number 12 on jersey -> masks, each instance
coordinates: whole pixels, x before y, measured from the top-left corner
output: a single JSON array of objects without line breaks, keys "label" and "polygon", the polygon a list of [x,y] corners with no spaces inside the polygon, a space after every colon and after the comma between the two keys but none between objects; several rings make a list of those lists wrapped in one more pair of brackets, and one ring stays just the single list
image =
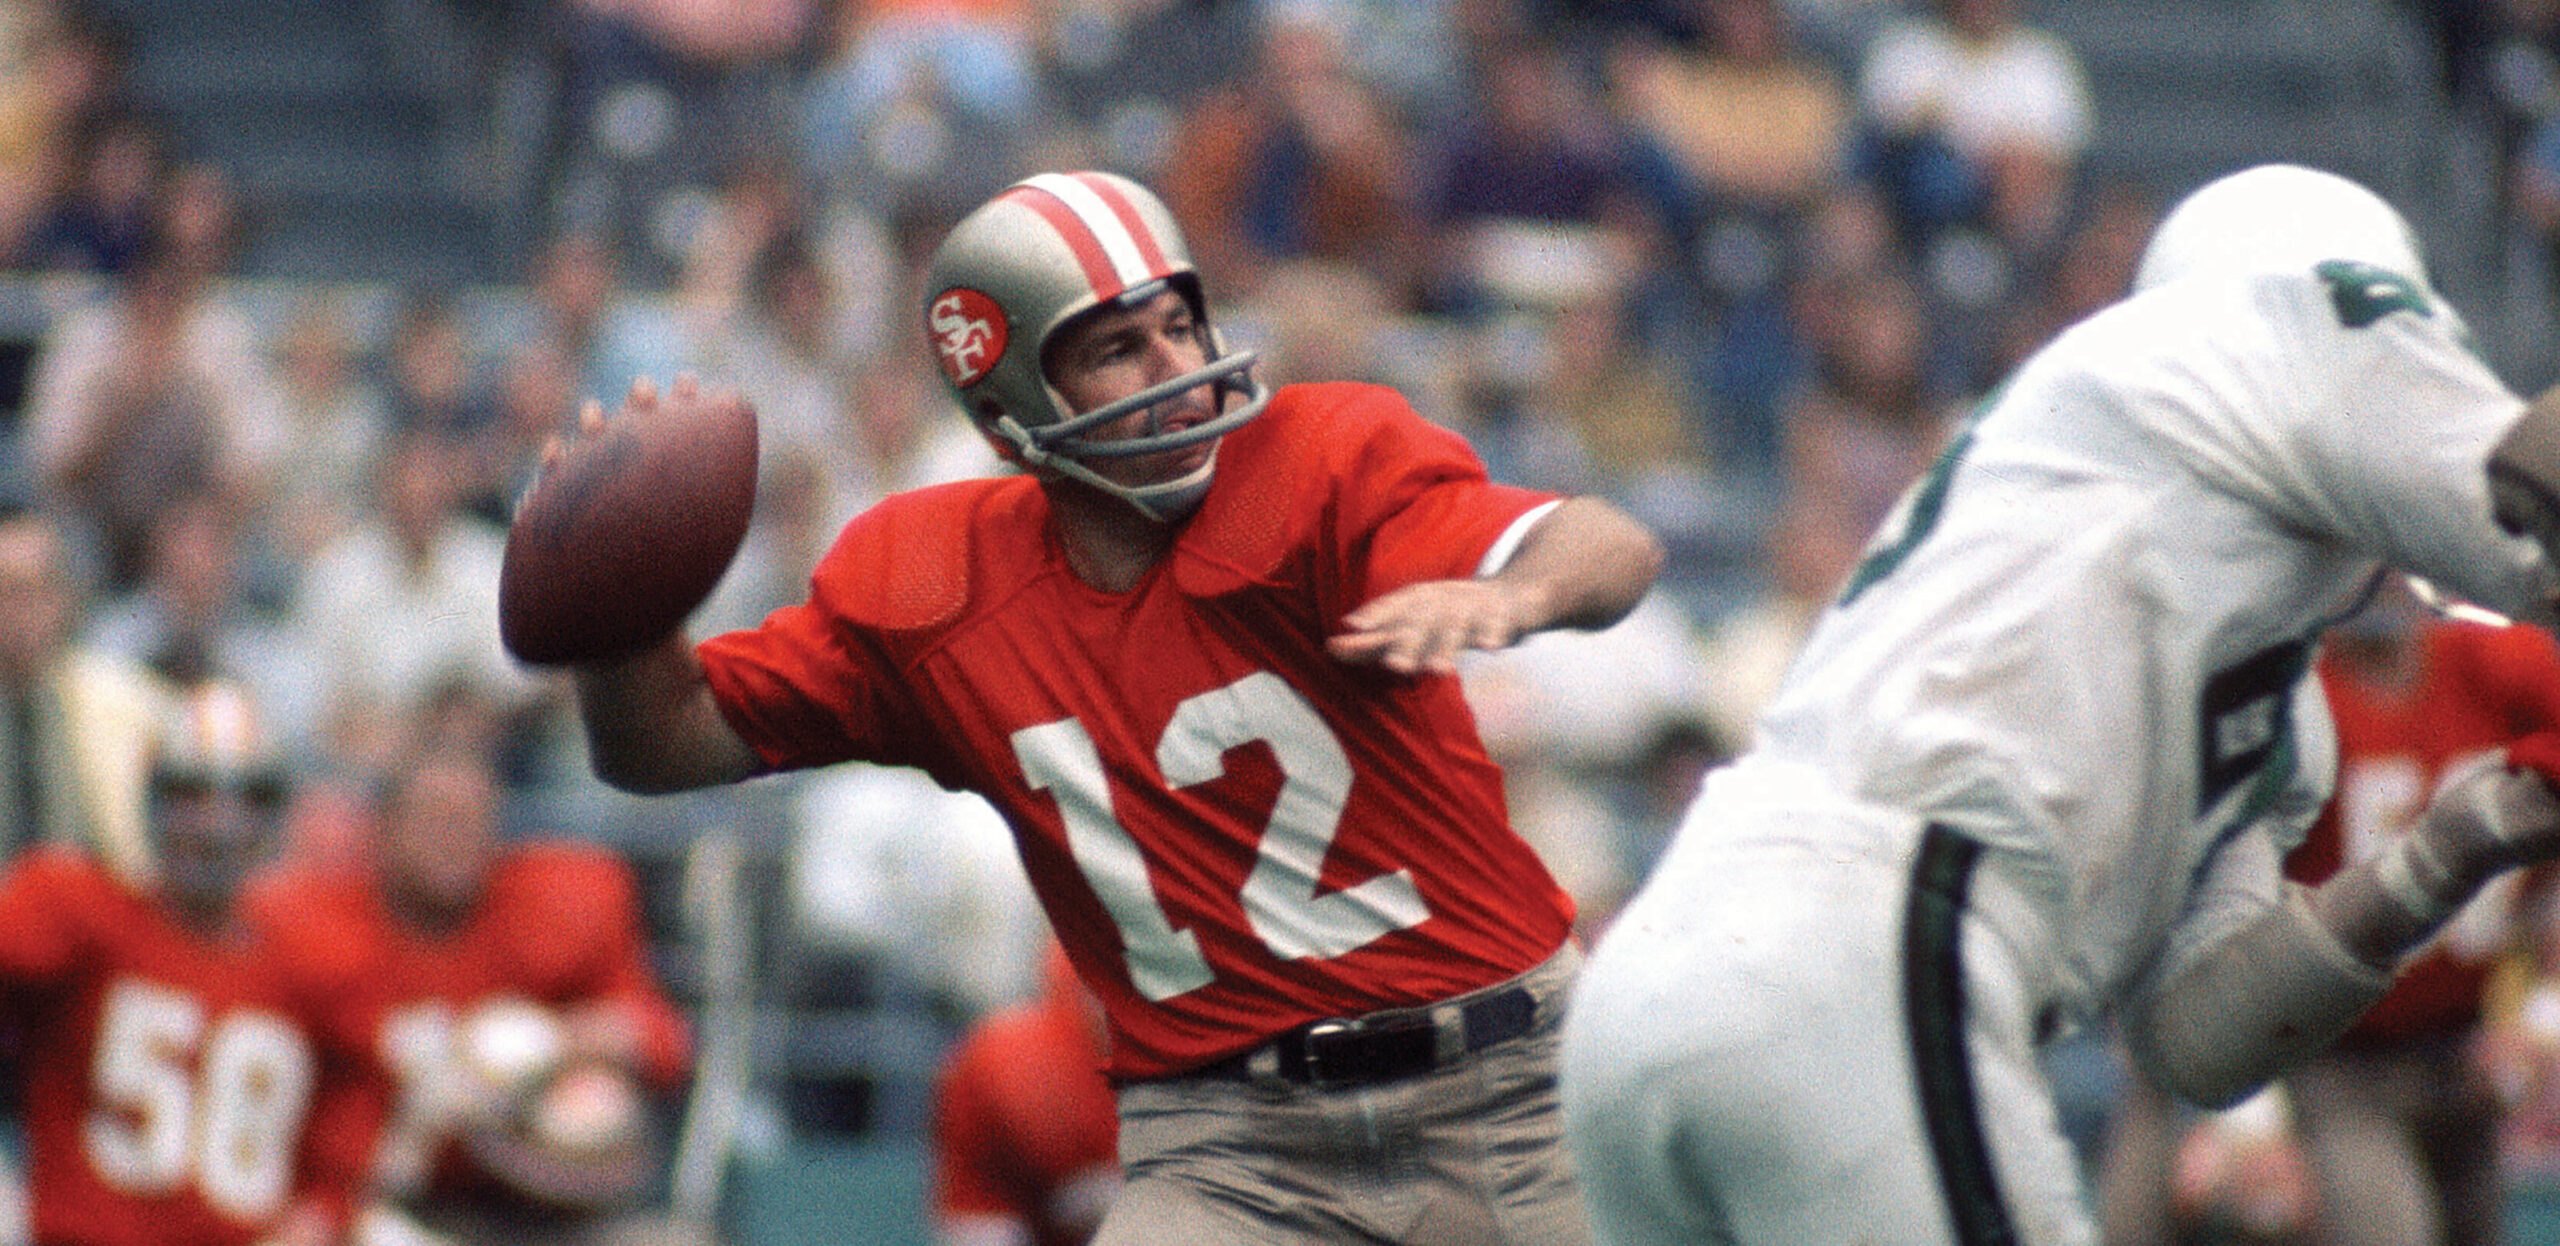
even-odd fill
[{"label": "number 12 on jersey", "polygon": [[[1277,959],[1334,958],[1429,918],[1408,870],[1399,869],[1328,894],[1318,882],[1352,784],[1352,766],[1338,739],[1311,705],[1279,677],[1265,670],[1180,703],[1158,743],[1155,761],[1170,791],[1220,779],[1226,750],[1257,741],[1270,745],[1284,779],[1258,840],[1256,861],[1238,897],[1254,934]],[[1160,1002],[1207,985],[1213,976],[1193,931],[1175,928],[1157,897],[1144,852],[1115,814],[1103,761],[1082,722],[1068,718],[1016,731],[1010,742],[1032,789],[1049,791],[1060,809],[1072,858],[1119,931],[1133,985],[1148,1000]]]}]

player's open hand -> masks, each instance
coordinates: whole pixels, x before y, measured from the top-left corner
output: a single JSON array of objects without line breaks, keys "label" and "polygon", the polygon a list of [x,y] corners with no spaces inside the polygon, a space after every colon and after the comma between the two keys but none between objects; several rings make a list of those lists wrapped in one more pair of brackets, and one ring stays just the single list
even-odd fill
[{"label": "player's open hand", "polygon": [[1457,655],[1466,650],[1494,650],[1509,646],[1530,630],[1534,615],[1517,588],[1500,580],[1442,580],[1410,585],[1378,597],[1345,615],[1344,630],[1327,640],[1328,651],[1338,660],[1355,665],[1375,665],[1400,674],[1455,673]]},{"label": "player's open hand", "polygon": [[2543,860],[2560,854],[2560,733],[2540,732],[2513,741],[2506,750],[2505,768],[2511,790],[2505,793],[2493,831],[2526,860]]}]

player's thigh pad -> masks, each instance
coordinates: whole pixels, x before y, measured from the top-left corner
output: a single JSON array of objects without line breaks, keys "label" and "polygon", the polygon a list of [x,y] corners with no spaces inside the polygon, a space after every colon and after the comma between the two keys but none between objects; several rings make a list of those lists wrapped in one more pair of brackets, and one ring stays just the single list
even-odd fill
[{"label": "player's thigh pad", "polygon": [[[1923,1243],[1948,1240],[1937,1168],[1921,1119],[1903,1010],[1903,920],[1915,828],[1860,813],[1715,809],[1710,802],[1697,815],[1723,824],[1692,828],[1595,950],[1568,1022],[1565,1066],[1568,1125],[1601,1241],[1609,1244],[1862,1242]],[[2039,1245],[2093,1240],[2080,1205],[2077,1170],[2030,1046],[2012,974],[1975,972],[2010,955],[1987,921],[1965,921],[1967,971],[1995,996],[2006,1024],[1986,1027],[1978,1013],[1969,1046],[1996,1169],[2022,1240]]]}]

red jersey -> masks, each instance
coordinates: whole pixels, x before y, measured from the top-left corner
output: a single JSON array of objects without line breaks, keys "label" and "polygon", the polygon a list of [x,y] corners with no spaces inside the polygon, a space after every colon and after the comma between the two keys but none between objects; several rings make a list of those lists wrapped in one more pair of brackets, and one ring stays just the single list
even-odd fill
[{"label": "red jersey", "polygon": [[1090,1239],[1119,1184],[1116,1102],[1100,1072],[1106,1050],[1097,1022],[1074,980],[1055,974],[1043,999],[987,1017],[954,1047],[936,1081],[934,1096],[932,1206],[937,1217],[946,1223],[978,1216],[1023,1225],[1035,1246],[1079,1246]]},{"label": "red jersey", "polygon": [[[2560,728],[2560,645],[2539,629],[2437,621],[2425,624],[2406,642],[2419,646],[2417,676],[2406,688],[2384,689],[2357,678],[2332,650],[2317,665],[2338,729],[2340,771],[2336,798],[2285,863],[2288,877],[2316,885],[2350,862],[2366,859],[2403,831],[2449,768],[2530,732]],[[2491,955],[2444,937],[2413,963],[2344,1039],[2350,1045],[2458,1035],[2475,1025]]]},{"label": "red jersey", "polygon": [[681,1015],[649,972],[635,886],[627,864],[604,849],[573,843],[536,843],[509,848],[494,863],[480,904],[453,930],[421,932],[393,917],[372,880],[358,871],[311,871],[279,879],[256,896],[255,912],[305,974],[331,987],[325,1024],[333,1036],[367,1055],[358,1106],[329,1114],[329,1128],[362,1132],[368,1139],[377,1187],[398,1195],[443,1194],[474,1188],[481,1179],[438,1107],[453,1102],[455,1030],[483,1002],[509,996],[556,1008],[611,1000],[623,1004],[643,1023],[645,1053],[641,1075],[665,1086],[682,1078],[690,1058],[690,1038]]},{"label": "red jersey", "polygon": [[302,1015],[300,994],[255,937],[216,941],[181,924],[156,901],[83,856],[41,847],[21,858],[0,883],[0,976],[23,1030],[27,1156],[34,1240],[83,1246],[226,1246],[259,1240],[294,1200],[327,1179],[339,1183],[323,1200],[340,1216],[353,1159],[334,1165],[308,1148],[304,1125],[323,1070]]},{"label": "red jersey", "polygon": [[1110,1019],[1114,1077],[1163,1077],[1251,1047],[1302,1022],[1442,999],[1515,976],[1554,954],[1568,933],[1572,905],[1507,821],[1499,771],[1484,751],[1455,677],[1409,677],[1333,659],[1323,645],[1349,610],[1400,585],[1473,575],[1499,539],[1547,496],[1491,484],[1462,439],[1421,419],[1390,389],[1330,383],[1281,388],[1262,417],[1225,438],[1213,487],[1160,562],[1127,594],[1097,591],[1075,576],[1056,543],[1042,486],[1028,476],[967,482],[895,496],[850,523],[815,572],[810,600],[699,647],[713,694],[733,727],[776,770],[858,759],[920,767],[947,787],[981,793],[1005,816],[1054,929]]}]

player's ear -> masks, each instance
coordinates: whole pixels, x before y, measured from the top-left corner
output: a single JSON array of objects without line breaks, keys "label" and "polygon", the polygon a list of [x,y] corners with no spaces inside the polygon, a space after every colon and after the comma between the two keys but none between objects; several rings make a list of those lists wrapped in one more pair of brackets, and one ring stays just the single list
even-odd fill
[{"label": "player's ear", "polygon": [[2560,386],[2554,386],[2531,399],[2524,413],[2494,448],[2487,467],[2494,518],[2506,531],[2533,538],[2541,547],[2548,565],[2560,572]]}]

